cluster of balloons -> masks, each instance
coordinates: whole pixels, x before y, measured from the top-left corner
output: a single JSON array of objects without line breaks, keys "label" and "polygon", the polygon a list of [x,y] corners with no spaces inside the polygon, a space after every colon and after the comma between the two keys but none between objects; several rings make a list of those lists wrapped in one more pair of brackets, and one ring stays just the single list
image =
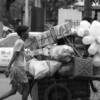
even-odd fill
[{"label": "cluster of balloons", "polygon": [[94,21],[91,23],[87,22],[89,21],[84,20],[80,22],[80,26],[78,27],[77,34],[78,36],[82,37],[82,40],[83,44],[88,45],[89,45],[88,52],[89,54],[93,56],[93,64],[98,67],[100,66],[100,22],[98,21]]}]

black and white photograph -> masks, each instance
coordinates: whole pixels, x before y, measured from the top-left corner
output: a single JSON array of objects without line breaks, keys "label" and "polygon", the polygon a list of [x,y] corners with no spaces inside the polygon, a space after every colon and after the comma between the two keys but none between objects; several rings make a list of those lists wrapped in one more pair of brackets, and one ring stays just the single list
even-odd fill
[{"label": "black and white photograph", "polygon": [[0,0],[0,100],[100,100],[100,0]]}]

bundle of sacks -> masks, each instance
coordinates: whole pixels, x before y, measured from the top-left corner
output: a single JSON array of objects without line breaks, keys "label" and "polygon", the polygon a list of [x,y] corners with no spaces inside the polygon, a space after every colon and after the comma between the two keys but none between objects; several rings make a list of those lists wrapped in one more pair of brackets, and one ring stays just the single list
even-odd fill
[{"label": "bundle of sacks", "polygon": [[[71,46],[65,45],[56,45],[52,47],[51,47],[49,51],[49,55],[53,58],[57,60],[64,60],[62,61],[66,60],[64,61],[68,60],[68,56],[70,58],[69,56],[73,54],[74,52],[73,48]],[[67,56],[67,60],[66,58]]]},{"label": "bundle of sacks", "polygon": [[93,64],[98,67],[100,66],[100,22],[96,21],[93,21],[91,24],[87,21],[84,20],[80,22],[80,25],[78,29],[77,34],[78,36],[83,37],[82,40],[83,44],[88,45],[89,45],[88,52],[89,54],[93,56]]},{"label": "bundle of sacks", "polygon": [[[58,71],[62,73],[65,71],[62,65],[63,62],[62,61],[63,59],[65,63],[69,62],[71,59],[71,57],[74,52],[74,51],[70,46],[66,45],[59,45],[54,46],[49,49],[49,53],[48,53],[51,57],[50,61],[49,59],[47,60],[43,60],[31,59],[28,63],[28,70],[30,73],[31,74],[34,76],[34,79],[39,79],[43,78],[47,76],[52,76]],[[66,70],[69,70],[67,67],[66,65]]]}]

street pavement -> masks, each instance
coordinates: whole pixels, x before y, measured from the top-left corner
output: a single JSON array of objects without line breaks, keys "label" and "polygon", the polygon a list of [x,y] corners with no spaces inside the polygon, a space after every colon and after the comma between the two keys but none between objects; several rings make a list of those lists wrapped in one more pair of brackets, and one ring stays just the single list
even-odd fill
[{"label": "street pavement", "polygon": [[[11,86],[9,83],[10,82],[9,78],[6,78],[5,75],[0,73],[0,96],[6,92],[10,90]],[[6,99],[3,100],[21,100],[21,95],[18,93]],[[95,96],[94,97],[94,93],[91,92],[91,100],[100,100],[100,91],[98,94],[97,92]],[[36,91],[34,90],[33,89],[34,93],[34,96],[36,96],[36,93],[35,95]],[[29,100],[31,100],[30,95],[28,99]],[[37,100],[37,98],[32,99],[35,100]],[[99,88],[100,86],[100,81],[99,83]],[[98,83],[97,81],[96,83]]]},{"label": "street pavement", "polygon": [[[6,92],[10,90],[11,86],[9,83],[11,81],[2,74],[0,74],[0,96]],[[4,100],[21,100],[21,95],[18,93],[16,94],[15,95],[10,97]],[[28,100],[31,100],[29,96]]]}]

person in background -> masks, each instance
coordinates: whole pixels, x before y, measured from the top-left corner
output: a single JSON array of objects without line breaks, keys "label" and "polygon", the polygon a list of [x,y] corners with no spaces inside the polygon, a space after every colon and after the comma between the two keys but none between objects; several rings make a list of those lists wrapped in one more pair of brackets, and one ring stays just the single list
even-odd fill
[{"label": "person in background", "polygon": [[12,86],[11,90],[0,97],[0,100],[2,100],[6,98],[15,94],[17,93],[15,92],[19,92],[22,96],[22,100],[28,100],[28,97],[31,91],[30,83],[28,78],[26,65],[25,54],[24,50],[25,48],[25,41],[27,40],[28,36],[28,27],[23,25],[24,26],[18,26],[16,29],[17,35],[18,33],[19,38],[16,42],[14,46],[14,49],[12,58],[9,64],[8,68],[6,72],[6,76],[7,75],[9,74],[11,81],[12,82],[10,82]]}]

